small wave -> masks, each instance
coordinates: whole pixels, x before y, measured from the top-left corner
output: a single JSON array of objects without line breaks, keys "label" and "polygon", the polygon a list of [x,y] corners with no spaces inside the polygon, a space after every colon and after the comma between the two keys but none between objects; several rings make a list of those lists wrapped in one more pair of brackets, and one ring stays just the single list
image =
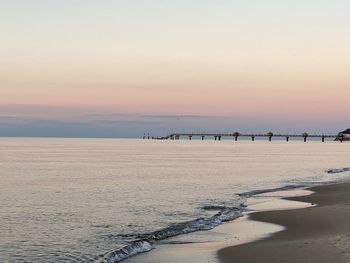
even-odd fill
[{"label": "small wave", "polygon": [[243,211],[245,210],[245,206],[242,204],[238,207],[227,207],[216,214],[210,217],[206,218],[199,218],[192,221],[183,222],[183,223],[174,224],[164,229],[147,234],[140,235],[139,238],[155,241],[161,240],[178,235],[185,234],[197,231],[208,230],[212,229],[217,226],[224,222],[233,220],[241,216]]},{"label": "small wave", "polygon": [[332,169],[327,170],[325,171],[329,174],[334,174],[339,173],[348,172],[350,171],[350,167],[345,167],[347,168]]},{"label": "small wave", "polygon": [[[306,182],[301,182],[298,184],[293,184],[275,188],[262,189],[239,193],[236,195],[247,198],[257,195],[261,194],[274,192],[281,191],[291,190],[299,188],[307,187],[311,187],[311,186],[323,184],[328,183],[335,183],[339,181],[340,180],[325,182],[320,181]],[[350,172],[350,167],[345,167],[347,168],[338,168],[326,170],[325,172],[329,174],[334,174],[341,173]]]},{"label": "small wave", "polygon": [[259,190],[255,190],[247,192],[240,193],[236,194],[239,196],[248,198],[253,196],[261,194],[274,192],[281,191],[291,190],[299,188],[306,187],[307,185],[300,184],[297,184],[293,185],[289,185],[276,188],[265,189]]},{"label": "small wave", "polygon": [[104,256],[101,260],[97,261],[97,263],[116,263],[138,254],[150,251],[154,242],[162,240],[179,235],[185,234],[198,231],[210,230],[226,221],[230,221],[242,216],[242,212],[246,210],[246,206],[242,203],[237,207],[220,207],[220,211],[216,214],[210,217],[206,218],[199,218],[194,220],[176,224],[174,224],[166,228],[160,230],[145,234],[141,234],[137,236],[138,240],[135,241],[129,245],[122,248],[118,250],[111,252]]},{"label": "small wave", "polygon": [[91,226],[95,228],[108,228],[112,227],[112,225],[104,224],[96,225],[92,224]]},{"label": "small wave", "polygon": [[151,251],[153,247],[151,243],[147,241],[144,241],[140,240],[142,241],[137,241],[133,243],[118,250],[109,253],[103,257],[103,259],[97,261],[96,263],[116,263],[136,255],[142,253]]},{"label": "small wave", "polygon": [[211,211],[222,211],[226,209],[226,207],[225,206],[215,205],[207,205],[200,208],[204,209],[202,210]]}]

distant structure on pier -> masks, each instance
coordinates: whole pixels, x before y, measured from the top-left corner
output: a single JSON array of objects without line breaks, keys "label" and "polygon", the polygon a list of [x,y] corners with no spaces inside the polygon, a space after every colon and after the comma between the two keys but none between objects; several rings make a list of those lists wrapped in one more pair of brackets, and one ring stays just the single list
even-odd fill
[{"label": "distant structure on pier", "polygon": [[339,133],[336,139],[337,140],[350,141],[350,128],[346,130]]}]

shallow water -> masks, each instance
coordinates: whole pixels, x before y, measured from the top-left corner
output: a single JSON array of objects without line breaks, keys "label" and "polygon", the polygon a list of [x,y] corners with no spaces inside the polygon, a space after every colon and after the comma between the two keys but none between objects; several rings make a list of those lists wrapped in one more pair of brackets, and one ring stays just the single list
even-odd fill
[{"label": "shallow water", "polygon": [[[350,173],[326,173],[325,170],[350,166],[350,143],[322,142],[293,142],[275,141],[271,143],[263,141],[250,142],[246,141],[235,142],[229,141],[163,141],[84,139],[36,139],[2,138],[0,142],[0,262],[8,261],[13,262],[93,262],[137,239],[140,235],[150,233],[180,223],[201,218],[207,219],[218,213],[220,209],[238,207],[245,200],[245,196],[237,196],[242,192],[324,181],[347,179]],[[204,210],[204,206],[210,206],[214,209]]]}]

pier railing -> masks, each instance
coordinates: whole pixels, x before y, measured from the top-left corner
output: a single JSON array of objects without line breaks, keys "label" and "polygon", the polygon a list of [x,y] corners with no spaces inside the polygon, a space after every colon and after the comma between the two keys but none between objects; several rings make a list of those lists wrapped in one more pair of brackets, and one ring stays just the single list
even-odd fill
[{"label": "pier railing", "polygon": [[161,137],[152,137],[144,135],[143,139],[149,138],[147,139],[166,140],[178,140],[182,137],[186,137],[191,141],[193,137],[197,137],[204,141],[207,137],[220,141],[224,137],[232,137],[236,142],[240,138],[244,137],[249,138],[254,142],[256,138],[261,137],[269,138],[267,139],[272,142],[272,138],[284,138],[288,142],[290,138],[302,138],[305,143],[309,138],[319,138],[323,142],[328,138],[330,138],[342,142],[350,139],[341,134],[336,135],[314,134],[305,133],[299,134],[274,134],[270,132],[264,134],[262,133],[243,133],[235,132],[231,133],[174,133]]}]

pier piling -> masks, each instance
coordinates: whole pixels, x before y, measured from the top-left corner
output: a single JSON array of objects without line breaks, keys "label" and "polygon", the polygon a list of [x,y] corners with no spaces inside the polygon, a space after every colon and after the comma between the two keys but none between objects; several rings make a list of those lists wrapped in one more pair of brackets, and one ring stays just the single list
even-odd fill
[{"label": "pier piling", "polygon": [[268,132],[270,133],[267,133],[268,139],[269,137],[269,142],[273,141],[272,140],[273,133],[272,132]]},{"label": "pier piling", "polygon": [[308,133],[304,132],[302,135],[304,139],[304,143],[305,142],[307,141],[307,137],[310,135]]}]

